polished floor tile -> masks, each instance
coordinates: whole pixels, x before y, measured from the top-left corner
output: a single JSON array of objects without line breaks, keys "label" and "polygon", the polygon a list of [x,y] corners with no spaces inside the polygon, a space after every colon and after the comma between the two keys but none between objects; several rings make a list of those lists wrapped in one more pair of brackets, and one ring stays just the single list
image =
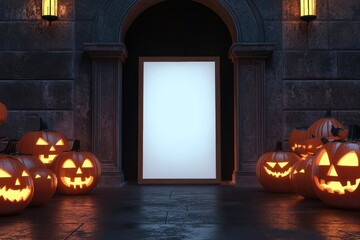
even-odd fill
[{"label": "polished floor tile", "polygon": [[318,200],[308,200],[294,194],[279,194],[269,193],[260,188],[241,188],[227,185],[195,186],[150,186],[128,185],[122,188],[110,189],[106,188],[94,190],[91,194],[82,196],[75,196],[55,195],[48,204],[40,207],[30,207],[15,215],[0,217],[0,239],[49,239],[53,240],[62,239],[163,239],[217,239],[221,240],[230,239],[354,239],[360,239],[360,212],[336,209],[328,207]]}]

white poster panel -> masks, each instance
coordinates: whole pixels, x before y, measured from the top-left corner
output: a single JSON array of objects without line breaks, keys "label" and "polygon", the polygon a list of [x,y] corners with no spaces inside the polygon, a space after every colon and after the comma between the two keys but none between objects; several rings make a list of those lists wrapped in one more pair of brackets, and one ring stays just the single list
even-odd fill
[{"label": "white poster panel", "polygon": [[142,66],[143,70],[142,123],[142,179],[217,179],[217,127],[216,103],[217,99],[216,92],[216,61],[144,61]]}]

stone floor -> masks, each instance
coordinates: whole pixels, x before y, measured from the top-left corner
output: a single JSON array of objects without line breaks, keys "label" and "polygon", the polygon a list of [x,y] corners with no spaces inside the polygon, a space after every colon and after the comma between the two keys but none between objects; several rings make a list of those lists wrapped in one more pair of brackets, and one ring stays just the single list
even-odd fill
[{"label": "stone floor", "polygon": [[274,194],[266,192],[260,188],[241,188],[227,185],[213,186],[148,186],[128,185],[122,188],[110,189],[96,189],[90,195],[82,196],[73,196],[55,195],[49,203],[41,207],[31,207],[13,216],[0,217],[0,239],[45,239],[49,240],[66,239],[128,239],[132,240],[145,239],[164,239],[168,240],[183,239],[217,239],[221,240],[236,239],[331,239],[360,239],[360,212],[335,209],[325,206],[322,202],[314,200],[307,200],[297,195],[291,194]]}]

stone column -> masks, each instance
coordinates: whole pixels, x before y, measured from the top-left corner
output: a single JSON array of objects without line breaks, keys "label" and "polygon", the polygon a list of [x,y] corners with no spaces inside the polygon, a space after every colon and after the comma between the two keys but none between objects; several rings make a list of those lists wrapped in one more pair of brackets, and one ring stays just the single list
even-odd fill
[{"label": "stone column", "polygon": [[92,60],[92,152],[100,159],[102,166],[102,176],[99,185],[101,187],[112,187],[121,186],[124,181],[122,166],[122,66],[127,56],[127,51],[124,44],[108,44],[84,43],[84,51],[89,55]]},{"label": "stone column", "polygon": [[264,151],[264,140],[265,136],[264,121],[264,111],[265,113],[264,100],[265,68],[265,60],[273,52],[273,45],[261,43],[257,44],[243,44],[237,43],[232,45],[229,54],[234,64],[234,170],[232,180],[236,185],[248,186],[257,183],[253,181],[256,173],[255,168],[257,159]]}]

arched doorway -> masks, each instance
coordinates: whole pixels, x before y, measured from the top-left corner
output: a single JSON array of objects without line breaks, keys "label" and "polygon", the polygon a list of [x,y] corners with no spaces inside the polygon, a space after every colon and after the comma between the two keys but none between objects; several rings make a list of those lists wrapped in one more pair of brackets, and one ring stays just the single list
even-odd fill
[{"label": "arched doorway", "polygon": [[[131,58],[138,48],[130,46],[133,41],[124,38],[130,38],[132,30],[142,18],[153,11],[158,11],[157,7],[169,7],[168,11],[182,10],[180,15],[185,15],[189,8],[196,12],[207,12],[208,16],[196,21],[201,24],[204,19],[209,18],[223,23],[219,31],[225,33],[222,37],[230,35],[232,46],[225,51],[221,49],[219,56],[228,53],[223,59],[231,58],[232,66],[228,65],[228,69],[233,68],[233,79],[222,84],[234,83],[233,106],[233,120],[227,117],[227,121],[234,121],[233,132],[233,160],[232,179],[234,183],[241,183],[241,178],[251,175],[255,176],[255,164],[258,157],[264,151],[264,104],[265,60],[273,52],[273,44],[264,43],[265,38],[263,24],[256,6],[247,0],[232,1],[204,0],[157,0],[153,1],[141,0],[108,0],[101,9],[93,28],[93,42],[84,44],[84,50],[92,59],[92,137],[92,151],[100,158],[103,167],[101,185],[106,186],[116,186],[124,182],[123,165],[127,161],[137,162],[136,157],[126,156],[123,147],[128,147],[124,142],[138,137],[134,134],[130,134],[126,137],[123,131],[123,121],[129,121],[124,114],[127,110],[123,110],[123,101],[127,96],[123,96],[125,89],[130,82],[126,82],[128,63],[131,67]],[[140,54],[160,55],[169,54],[174,55],[187,54],[184,56],[207,54],[215,49],[208,48],[213,43],[208,39],[199,44],[198,40],[188,41],[193,37],[188,35],[187,41],[170,41],[165,43],[158,40],[161,44],[154,40],[149,47],[149,51]],[[124,40],[128,43],[131,50],[127,61],[128,53]],[[146,36],[155,38],[161,36],[149,32]],[[137,77],[130,74],[129,78],[137,82]],[[192,32],[197,25],[190,24]],[[191,44],[187,46],[182,45],[178,42]],[[185,23],[188,21],[182,20],[176,23]],[[231,159],[232,153],[226,152]],[[189,26],[189,22],[182,27]],[[226,76],[221,78],[225,82]],[[178,7],[171,10],[174,5]],[[224,72],[230,74],[231,70]],[[163,33],[169,30],[163,29]],[[226,173],[226,179],[230,178]],[[208,30],[209,26],[203,28]],[[222,100],[224,105],[226,101]],[[132,159],[123,159],[128,157]]]},{"label": "arched doorway", "polygon": [[233,168],[233,65],[228,55],[228,51],[232,44],[231,36],[226,26],[222,20],[217,14],[207,7],[201,4],[191,1],[165,1],[152,6],[144,11],[135,19],[125,35],[125,45],[128,51],[128,57],[123,66],[123,140],[123,164],[123,168],[125,180],[129,181],[133,181],[137,179],[138,160],[137,153],[137,137],[138,101],[138,60],[140,56],[220,56],[221,90],[221,141],[222,145],[221,152],[221,158],[222,180],[231,180]]}]

